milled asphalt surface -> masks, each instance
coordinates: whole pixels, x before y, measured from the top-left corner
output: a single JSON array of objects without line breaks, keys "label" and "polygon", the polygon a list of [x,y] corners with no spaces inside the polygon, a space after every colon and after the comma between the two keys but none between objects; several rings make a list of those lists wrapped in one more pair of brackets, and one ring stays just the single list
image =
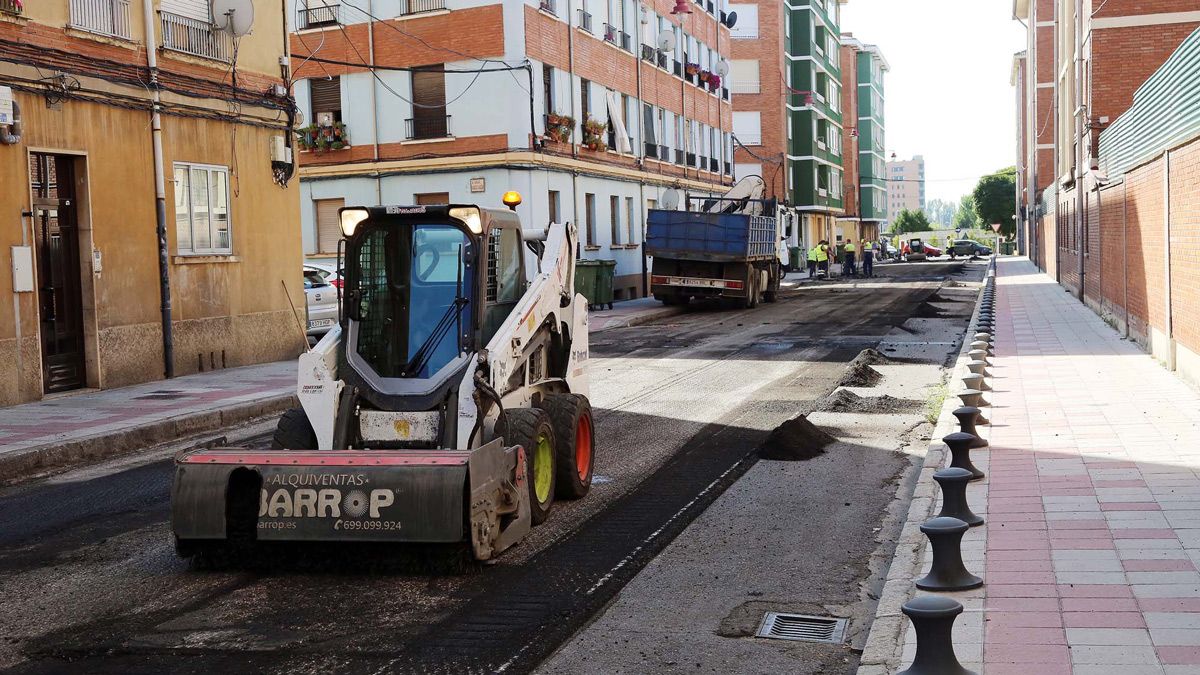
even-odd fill
[{"label": "milled asphalt surface", "polygon": [[[696,310],[650,324],[607,331],[592,337],[592,401],[597,417],[597,482],[587,499],[559,505],[549,521],[490,568],[448,566],[443,551],[388,551],[388,558],[342,555],[334,563],[310,552],[294,553],[281,569],[201,570],[175,558],[166,524],[170,468],[162,459],[75,471],[52,479],[0,491],[0,598],[0,667],[20,672],[208,672],[229,667],[241,672],[488,672],[506,664],[510,672],[527,672],[562,644],[753,461],[742,461],[773,428],[829,391],[852,356],[886,338],[894,355],[917,355],[934,347],[920,332],[892,330],[919,311],[947,273],[964,280],[979,276],[955,263],[880,266],[876,282],[809,284],[751,312]],[[810,570],[815,588],[824,588],[828,563],[841,569],[820,602],[839,602],[871,576],[867,562],[880,544],[877,533],[908,460],[904,456],[875,449],[882,460],[869,469],[878,489],[862,488],[851,501],[863,526],[838,535],[837,551],[829,547],[820,527],[795,544],[807,560],[787,569]],[[431,653],[421,647],[431,628],[464,624],[491,600],[525,590],[546,596],[558,613],[513,618],[535,626],[504,642]],[[847,500],[828,487],[853,484],[862,475],[861,462],[835,462],[833,454],[785,468],[825,487],[808,495],[810,508],[835,525],[834,506]],[[621,515],[652,498],[648,488],[686,471],[690,451],[716,477],[723,466],[730,472],[690,510],[664,500],[630,516]],[[744,477],[755,505],[794,504],[778,484],[757,476],[765,462]],[[633,540],[604,539],[599,534],[623,518],[630,533],[649,523],[649,535]],[[606,570],[607,557],[577,553],[597,550],[619,562]],[[703,518],[732,524],[715,509]]]}]

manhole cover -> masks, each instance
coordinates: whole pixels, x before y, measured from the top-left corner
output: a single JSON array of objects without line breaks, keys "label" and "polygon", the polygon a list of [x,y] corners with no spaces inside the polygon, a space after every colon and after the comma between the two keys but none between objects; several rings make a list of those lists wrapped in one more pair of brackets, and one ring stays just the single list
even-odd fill
[{"label": "manhole cover", "polygon": [[765,638],[830,643],[841,643],[844,638],[847,620],[825,617],[771,612],[767,612],[756,636]]}]

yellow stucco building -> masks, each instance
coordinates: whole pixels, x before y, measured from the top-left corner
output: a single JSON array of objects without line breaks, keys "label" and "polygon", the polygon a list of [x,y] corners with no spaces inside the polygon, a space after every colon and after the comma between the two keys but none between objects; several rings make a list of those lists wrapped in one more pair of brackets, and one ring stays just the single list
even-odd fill
[{"label": "yellow stucco building", "polygon": [[[282,3],[254,2],[253,29],[241,38],[213,26],[209,0],[0,0],[0,261],[0,406],[35,400],[48,394],[85,388],[111,388],[181,374],[293,357],[302,349],[305,300],[302,284],[297,182],[292,180],[290,131],[293,121]],[[164,288],[160,265],[170,282]]]}]

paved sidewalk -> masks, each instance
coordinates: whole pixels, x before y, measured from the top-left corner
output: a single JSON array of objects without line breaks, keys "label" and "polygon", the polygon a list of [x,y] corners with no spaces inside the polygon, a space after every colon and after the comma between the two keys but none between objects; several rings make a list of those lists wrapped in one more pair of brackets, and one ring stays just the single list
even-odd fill
[{"label": "paved sidewalk", "polygon": [[[1130,342],[1124,341],[1105,323],[1025,259],[1002,258],[997,262],[996,349],[986,412],[993,424],[981,428],[991,447],[972,456],[989,475],[970,489],[971,508],[988,519],[964,538],[964,556],[971,571],[982,574],[986,585],[976,591],[954,594],[967,608],[956,625],[955,643],[963,662],[981,662],[986,675],[1037,675],[1119,673],[1123,675],[1200,673],[1200,443],[1200,396]],[[911,663],[914,635],[909,629],[902,663]]]}]

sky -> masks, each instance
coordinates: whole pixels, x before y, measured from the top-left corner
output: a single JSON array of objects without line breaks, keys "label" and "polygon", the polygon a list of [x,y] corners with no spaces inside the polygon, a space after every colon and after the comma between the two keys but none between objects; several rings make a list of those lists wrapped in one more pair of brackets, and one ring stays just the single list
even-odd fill
[{"label": "sky", "polygon": [[1013,54],[1025,48],[1024,28],[1012,18],[1012,0],[849,0],[842,8],[841,31],[850,33],[863,42],[879,46],[891,68],[884,79],[886,153],[904,159],[923,154],[926,164],[926,199],[957,200],[972,190],[979,177],[1015,163],[1015,93],[1010,83]]}]

